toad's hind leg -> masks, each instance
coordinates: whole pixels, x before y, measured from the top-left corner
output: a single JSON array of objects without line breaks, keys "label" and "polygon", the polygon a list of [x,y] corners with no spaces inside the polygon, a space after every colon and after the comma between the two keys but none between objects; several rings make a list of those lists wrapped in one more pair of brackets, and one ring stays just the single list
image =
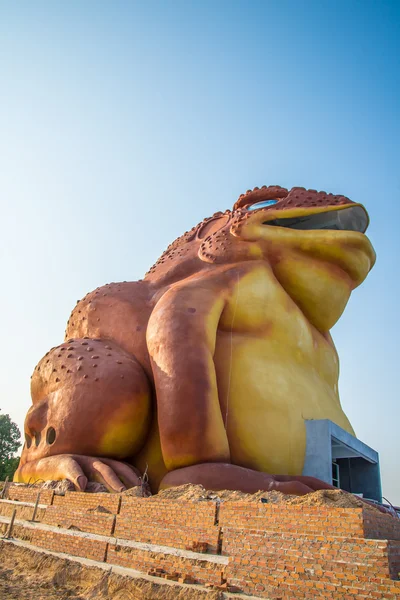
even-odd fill
[{"label": "toad's hind leg", "polygon": [[[135,358],[110,341],[95,339],[74,339],[51,350],[38,364],[32,377],[31,389],[33,405],[28,412],[25,422],[25,441],[20,466],[14,479],[27,482],[30,479],[60,479],[65,475],[66,455],[122,460],[129,458],[140,450],[148,433],[151,416],[151,395],[149,382],[144,371]],[[89,479],[93,478],[92,468],[85,472],[87,461],[80,460],[85,476]]]}]

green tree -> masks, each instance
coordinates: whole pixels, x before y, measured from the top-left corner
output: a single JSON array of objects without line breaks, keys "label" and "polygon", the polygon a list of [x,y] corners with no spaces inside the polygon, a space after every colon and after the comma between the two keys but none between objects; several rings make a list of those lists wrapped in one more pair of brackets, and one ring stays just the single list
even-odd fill
[{"label": "green tree", "polygon": [[14,456],[21,444],[20,440],[21,436],[20,430],[17,426],[11,419],[9,415],[5,414],[6,415],[0,415],[0,481],[3,481],[8,475],[11,480],[18,465],[20,459]]}]

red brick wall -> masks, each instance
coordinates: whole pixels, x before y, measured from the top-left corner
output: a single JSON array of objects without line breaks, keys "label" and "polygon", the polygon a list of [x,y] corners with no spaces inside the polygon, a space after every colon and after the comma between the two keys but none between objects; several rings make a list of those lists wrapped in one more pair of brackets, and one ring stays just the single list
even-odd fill
[{"label": "red brick wall", "polygon": [[156,496],[150,499],[129,497],[123,497],[121,505],[120,515],[123,517],[128,516],[134,516],[145,521],[182,525],[190,525],[197,528],[208,527],[214,527],[216,518],[216,503],[212,501],[190,501],[160,500]]},{"label": "red brick wall", "polygon": [[364,527],[364,536],[371,539],[379,539],[400,540],[400,519],[394,518],[390,515],[380,513],[374,510],[364,509],[363,511]]},{"label": "red brick wall", "polygon": [[[16,519],[27,520],[31,520],[34,511],[34,507],[15,504],[0,503],[0,516],[6,516],[11,517],[12,514],[15,508],[16,510]],[[36,514],[35,521],[41,521],[45,513],[46,509],[38,508]]]},{"label": "red brick wall", "polygon": [[218,564],[202,560],[195,560],[163,553],[145,551],[140,549],[109,544],[107,558],[107,562],[117,565],[131,568],[146,573],[150,570],[158,568],[164,570],[166,574],[178,573],[182,576],[185,575],[191,577],[195,582],[203,584],[208,583],[217,584],[221,584],[221,575],[225,570],[225,565]]},{"label": "red brick wall", "polygon": [[216,511],[216,506],[214,502],[187,502],[167,500],[132,498],[123,498],[120,514],[117,516],[115,532],[116,537],[138,541],[169,546],[184,549],[192,549],[194,543],[199,542],[207,543],[209,553],[217,553],[218,548],[219,528],[215,525]]},{"label": "red brick wall", "polygon": [[[27,528],[23,526],[18,525],[14,525],[12,533],[12,537],[17,539],[26,541],[30,542],[31,541],[33,529]],[[2,535],[5,535],[8,530],[9,525],[4,523],[0,524],[0,531]]]},{"label": "red brick wall", "polygon": [[287,506],[240,502],[225,502],[221,504],[219,515],[219,523],[222,527],[226,525],[241,528],[296,533],[341,535],[347,537],[357,537],[375,539],[385,539],[400,540],[400,520],[381,513],[374,509],[366,508],[350,508],[320,507]]},{"label": "red brick wall", "polygon": [[100,493],[68,492],[66,492],[65,496],[55,496],[53,503],[55,506],[64,507],[70,509],[75,509],[80,511],[84,511],[88,509],[94,509],[100,506],[105,508],[114,514],[118,513],[121,498],[120,494]]},{"label": "red brick wall", "polygon": [[[157,569],[190,577],[200,583],[220,583],[222,571],[230,583],[238,586],[243,592],[263,598],[306,599],[323,597],[335,599],[354,598],[358,600],[372,598],[400,600],[400,581],[394,581],[400,570],[400,520],[369,509],[355,509],[285,506],[227,502],[218,507],[214,501],[196,502],[135,498],[117,494],[82,494],[74,492],[62,497],[56,496],[54,506],[46,509],[45,522],[65,527],[74,526],[82,530],[110,536],[115,520],[115,536],[155,545],[186,549],[196,542],[207,542],[209,552],[221,552],[230,559],[228,565],[219,565],[217,556],[208,555],[211,561],[205,560],[206,556],[177,556],[178,552],[164,552],[159,548],[137,548],[90,539],[85,534],[69,535],[65,532],[15,526],[14,536],[49,549],[102,561],[107,554],[107,562],[132,568],[142,572]],[[115,514],[92,511],[99,506],[103,506]],[[18,494],[22,500],[24,495],[19,487]],[[32,494],[35,490],[25,488]]]},{"label": "red brick wall", "polygon": [[391,540],[388,544],[389,550],[389,567],[392,579],[400,579],[400,543]]},{"label": "red brick wall", "polygon": [[[103,541],[93,540],[86,538],[81,535],[77,536],[56,531],[51,531],[37,527],[26,527],[16,524],[13,529],[13,537],[20,540],[26,541],[36,546],[44,548],[55,552],[66,553],[76,556],[87,558],[103,562],[105,559],[107,543]],[[0,528],[3,535],[6,531],[6,527],[3,523]]]},{"label": "red brick wall", "polygon": [[294,533],[303,533],[321,535],[327,534],[360,537],[364,537],[363,518],[363,509],[352,509],[320,507],[284,506],[271,505],[259,503],[233,502],[225,502],[220,505],[219,520],[219,525],[223,527],[227,526],[248,529]]},{"label": "red brick wall", "polygon": [[37,546],[56,552],[67,553],[73,555],[87,558],[103,562],[105,560],[107,543],[103,541],[94,540],[78,536],[43,530],[39,529],[35,529],[32,534],[31,543]]},{"label": "red brick wall", "polygon": [[[384,587],[387,594],[391,585],[397,587],[397,593],[400,593],[400,582],[390,582],[390,577],[395,567],[397,558],[396,552],[400,550],[400,543],[393,541],[364,540],[353,537],[323,536],[313,536],[241,529],[223,527],[223,551],[233,559],[228,568],[228,577],[231,582],[239,587],[246,593],[269,598],[279,597],[308,598],[315,597],[316,590],[323,590],[330,597],[336,598],[346,593],[347,588],[352,588],[351,594],[362,594],[361,590],[379,591],[378,584]],[[378,597],[396,598],[396,596],[383,595]]]},{"label": "red brick wall", "polygon": [[40,492],[40,504],[47,504],[52,504],[53,490],[41,490],[37,488],[33,488],[16,485],[10,485],[7,495],[8,499],[13,500],[17,500],[23,502],[35,502],[38,492]]},{"label": "red brick wall", "polygon": [[116,515],[99,512],[89,508],[87,511],[77,511],[73,508],[69,506],[65,507],[61,505],[56,506],[48,507],[44,516],[42,522],[50,525],[65,528],[75,527],[82,531],[108,536],[113,534]]}]

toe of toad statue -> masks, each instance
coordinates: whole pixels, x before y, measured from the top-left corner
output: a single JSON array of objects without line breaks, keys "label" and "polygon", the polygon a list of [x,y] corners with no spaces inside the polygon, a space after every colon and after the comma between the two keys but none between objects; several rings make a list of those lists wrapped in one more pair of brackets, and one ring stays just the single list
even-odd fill
[{"label": "toe of toad statue", "polygon": [[140,473],[147,469],[152,491],[186,483],[201,483],[208,489],[272,490],[301,494],[330,485],[302,475],[306,444],[305,419],[329,419],[353,434],[352,428],[342,409],[338,394],[338,357],[329,332],[340,317],[353,289],[362,283],[374,263],[375,253],[365,233],[369,219],[364,207],[343,196],[299,188],[263,187],[241,195],[232,210],[216,213],[173,242],[141,282],[111,283],[90,293],[75,306],[67,326],[65,342],[48,353],[35,368],[31,382],[32,404],[25,421],[25,443],[16,482],[68,478],[82,491],[89,481],[98,481],[114,492],[139,484]]}]

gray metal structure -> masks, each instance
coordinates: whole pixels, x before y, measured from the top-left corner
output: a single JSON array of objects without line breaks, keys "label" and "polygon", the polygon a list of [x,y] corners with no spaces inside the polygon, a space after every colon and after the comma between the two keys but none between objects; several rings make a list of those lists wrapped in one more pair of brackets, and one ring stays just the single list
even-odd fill
[{"label": "gray metal structure", "polygon": [[382,503],[382,494],[379,461],[379,454],[374,450],[329,420],[305,420],[307,438],[306,453],[303,474],[316,477],[332,485],[334,471],[339,474],[339,486],[343,489],[353,493],[360,494],[364,497]]}]

